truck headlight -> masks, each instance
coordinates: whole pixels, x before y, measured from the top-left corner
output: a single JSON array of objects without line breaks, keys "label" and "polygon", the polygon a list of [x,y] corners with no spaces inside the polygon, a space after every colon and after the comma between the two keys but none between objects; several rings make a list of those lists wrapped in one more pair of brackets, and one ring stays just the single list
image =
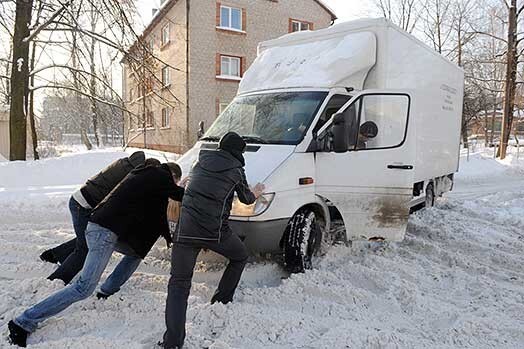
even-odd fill
[{"label": "truck headlight", "polygon": [[245,217],[250,217],[259,215],[263,213],[267,210],[271,203],[275,195],[274,193],[267,193],[260,196],[254,203],[250,205],[246,205],[240,202],[240,200],[235,196],[232,206],[231,213],[232,216]]}]

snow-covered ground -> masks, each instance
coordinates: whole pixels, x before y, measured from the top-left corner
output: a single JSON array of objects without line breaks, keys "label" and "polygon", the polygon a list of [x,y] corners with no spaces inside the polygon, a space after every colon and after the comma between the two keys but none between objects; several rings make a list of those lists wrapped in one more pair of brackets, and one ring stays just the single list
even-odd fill
[{"label": "snow-covered ground", "polygon": [[[469,163],[463,155],[454,191],[438,202],[436,207],[416,213],[411,217],[406,240],[381,246],[364,243],[335,247],[319,260],[314,270],[288,278],[274,262],[259,262],[248,265],[234,303],[227,305],[210,305],[209,301],[223,269],[223,264],[216,261],[200,263],[196,272],[189,304],[187,348],[523,348],[524,341],[524,159],[518,160],[513,156],[503,162],[495,161],[489,151],[470,154]],[[54,266],[40,261],[37,256],[45,249],[73,237],[66,204],[72,190],[111,161],[122,156],[123,152],[115,149],[75,154],[28,163],[0,163],[0,334],[0,348],[9,347],[6,341],[6,323],[25,308],[62,287],[59,281],[51,282],[44,278],[53,271]],[[29,340],[30,348],[152,348],[163,332],[164,302],[169,271],[168,252],[160,243],[119,295],[102,302],[92,297],[71,307],[60,315],[46,322]],[[115,255],[111,265],[119,258]]]}]

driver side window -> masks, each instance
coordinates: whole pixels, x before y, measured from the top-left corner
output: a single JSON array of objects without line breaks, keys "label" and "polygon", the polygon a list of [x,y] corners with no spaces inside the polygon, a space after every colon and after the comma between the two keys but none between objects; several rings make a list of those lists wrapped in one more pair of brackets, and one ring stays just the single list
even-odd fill
[{"label": "driver side window", "polygon": [[[347,95],[335,94],[337,95],[333,95],[323,112],[313,130],[313,134],[317,132],[331,119],[334,114],[340,110],[353,96]],[[332,150],[331,147],[331,127],[329,127],[324,133],[318,136],[318,141],[321,149],[328,152]],[[346,121],[346,125],[351,124],[356,125],[356,110],[352,107],[345,110],[344,114]]]},{"label": "driver side window", "polygon": [[351,96],[345,95],[336,94],[331,98],[319,119],[313,131],[313,132],[317,132],[325,123],[331,119],[331,117],[351,99]]}]

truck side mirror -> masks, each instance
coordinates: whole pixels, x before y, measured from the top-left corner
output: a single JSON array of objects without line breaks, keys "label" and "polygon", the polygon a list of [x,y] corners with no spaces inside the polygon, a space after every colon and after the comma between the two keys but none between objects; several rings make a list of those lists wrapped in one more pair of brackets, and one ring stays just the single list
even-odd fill
[{"label": "truck side mirror", "polygon": [[338,153],[342,153],[348,151],[348,137],[345,117],[343,113],[338,113],[333,116],[333,122],[332,133],[333,137],[332,142],[334,152]]}]

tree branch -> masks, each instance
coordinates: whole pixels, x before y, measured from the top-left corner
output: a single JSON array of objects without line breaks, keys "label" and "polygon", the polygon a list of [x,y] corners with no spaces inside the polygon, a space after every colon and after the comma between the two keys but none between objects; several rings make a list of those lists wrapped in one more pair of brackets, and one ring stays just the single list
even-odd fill
[{"label": "tree branch", "polygon": [[485,79],[476,77],[472,75],[465,75],[466,80],[467,79],[471,79],[483,82],[496,82],[503,83],[506,81],[502,79]]},{"label": "tree branch", "polygon": [[476,34],[483,35],[499,40],[504,42],[507,43],[507,40],[505,39],[492,34],[480,31],[475,31],[470,33],[471,34]]},{"label": "tree branch", "polygon": [[521,14],[524,9],[524,5],[523,5],[518,9],[517,13],[517,17]]},{"label": "tree branch", "polygon": [[32,92],[41,89],[60,89],[69,90],[77,93],[86,97],[91,98],[96,101],[100,103],[114,107],[124,112],[127,112],[135,116],[139,115],[119,105],[102,99],[98,97],[92,95],[70,86],[53,84],[53,85],[47,84],[49,85],[31,86],[29,88]]},{"label": "tree branch", "polygon": [[54,65],[50,65],[39,68],[34,70],[29,73],[30,76],[35,75],[39,73],[48,69],[59,68],[67,69],[71,71],[77,72],[82,74],[86,74],[98,80],[99,81],[114,94],[120,99],[119,95],[116,92],[108,82],[97,75],[90,72],[89,72],[66,65],[56,64],[52,64]]},{"label": "tree branch", "polygon": [[23,39],[24,42],[28,42],[32,40],[45,28],[50,24],[71,4],[73,0],[68,0],[65,4],[61,4],[63,5],[56,11],[44,22],[36,27],[32,33],[30,35]]}]

